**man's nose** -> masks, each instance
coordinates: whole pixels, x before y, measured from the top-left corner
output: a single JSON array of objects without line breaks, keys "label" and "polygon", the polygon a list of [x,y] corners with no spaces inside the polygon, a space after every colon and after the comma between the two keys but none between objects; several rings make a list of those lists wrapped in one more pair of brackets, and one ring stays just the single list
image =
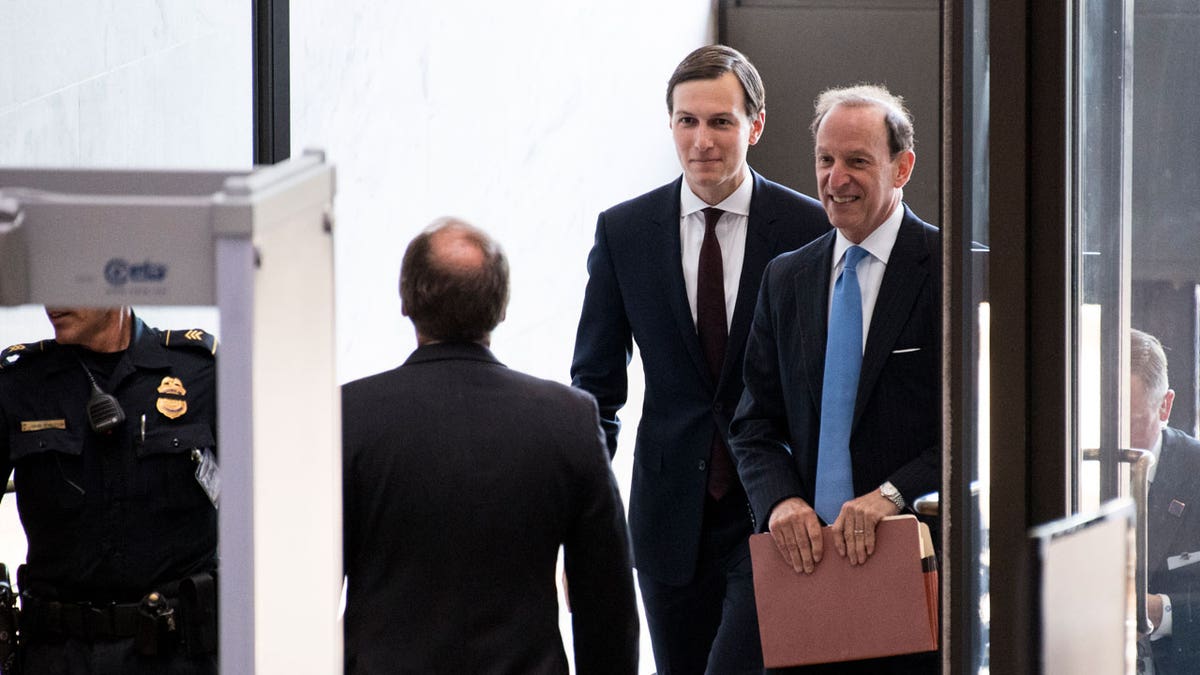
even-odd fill
[{"label": "man's nose", "polygon": [[829,179],[830,186],[841,186],[847,184],[849,181],[849,174],[845,169],[844,165],[839,162],[834,162],[830,170]]},{"label": "man's nose", "polygon": [[702,126],[697,129],[694,140],[695,145],[698,149],[705,150],[712,147],[714,144],[712,136],[710,132],[704,127]]}]

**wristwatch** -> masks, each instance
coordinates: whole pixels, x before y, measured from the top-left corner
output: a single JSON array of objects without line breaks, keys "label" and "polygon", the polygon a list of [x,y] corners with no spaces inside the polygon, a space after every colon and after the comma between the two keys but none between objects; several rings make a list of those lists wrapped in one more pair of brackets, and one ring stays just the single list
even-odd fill
[{"label": "wristwatch", "polygon": [[896,487],[890,481],[886,481],[880,486],[879,491],[882,496],[896,505],[899,510],[904,510],[906,503],[903,497]]}]

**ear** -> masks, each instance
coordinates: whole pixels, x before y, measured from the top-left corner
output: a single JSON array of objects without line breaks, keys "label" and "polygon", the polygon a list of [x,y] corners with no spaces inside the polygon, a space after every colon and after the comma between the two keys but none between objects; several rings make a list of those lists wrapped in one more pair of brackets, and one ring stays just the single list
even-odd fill
[{"label": "ear", "polygon": [[1158,413],[1159,420],[1165,424],[1169,419],[1170,414],[1173,404],[1175,393],[1172,389],[1168,389],[1160,405]]},{"label": "ear", "polygon": [[757,114],[751,121],[751,127],[748,142],[748,144],[752,146],[756,144],[762,135],[765,125],[765,109]]},{"label": "ear", "polygon": [[915,153],[911,150],[907,150],[902,152],[894,162],[895,172],[893,186],[896,188],[901,188],[905,186],[911,177],[912,172],[915,164]]}]

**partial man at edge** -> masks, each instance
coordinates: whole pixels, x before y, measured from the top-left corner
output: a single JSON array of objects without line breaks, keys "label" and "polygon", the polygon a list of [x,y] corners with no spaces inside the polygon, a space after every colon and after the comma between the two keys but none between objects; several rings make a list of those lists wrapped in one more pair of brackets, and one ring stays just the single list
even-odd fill
[{"label": "partial man at edge", "polygon": [[1167,360],[1160,340],[1135,328],[1131,333],[1130,368],[1130,441],[1132,447],[1151,451],[1158,459],[1151,471],[1147,510],[1147,576],[1149,618],[1154,627],[1149,637],[1155,673],[1159,675],[1180,675],[1200,672],[1200,589],[1200,517],[1200,441],[1167,425],[1176,393],[1169,388]]},{"label": "partial man at edge", "polygon": [[343,389],[344,565],[349,589],[344,621],[346,675],[409,673],[568,673],[568,665],[559,631],[555,568],[560,545],[563,549],[573,630],[575,673],[636,673],[639,635],[628,538],[623,507],[604,445],[595,401],[589,394],[505,368],[489,349],[491,332],[505,316],[509,293],[509,267],[500,246],[484,232],[458,219],[437,220],[411,242],[403,258],[400,279],[401,312],[413,321],[419,345],[402,366],[346,384]]}]

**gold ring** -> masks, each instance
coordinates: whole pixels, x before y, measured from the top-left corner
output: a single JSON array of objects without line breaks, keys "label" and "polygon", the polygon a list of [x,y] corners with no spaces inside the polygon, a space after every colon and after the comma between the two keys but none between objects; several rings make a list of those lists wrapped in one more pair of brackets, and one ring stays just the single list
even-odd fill
[{"label": "gold ring", "polygon": [[854,534],[861,534],[865,533],[865,530],[861,529],[856,529],[852,532],[854,532]]}]

